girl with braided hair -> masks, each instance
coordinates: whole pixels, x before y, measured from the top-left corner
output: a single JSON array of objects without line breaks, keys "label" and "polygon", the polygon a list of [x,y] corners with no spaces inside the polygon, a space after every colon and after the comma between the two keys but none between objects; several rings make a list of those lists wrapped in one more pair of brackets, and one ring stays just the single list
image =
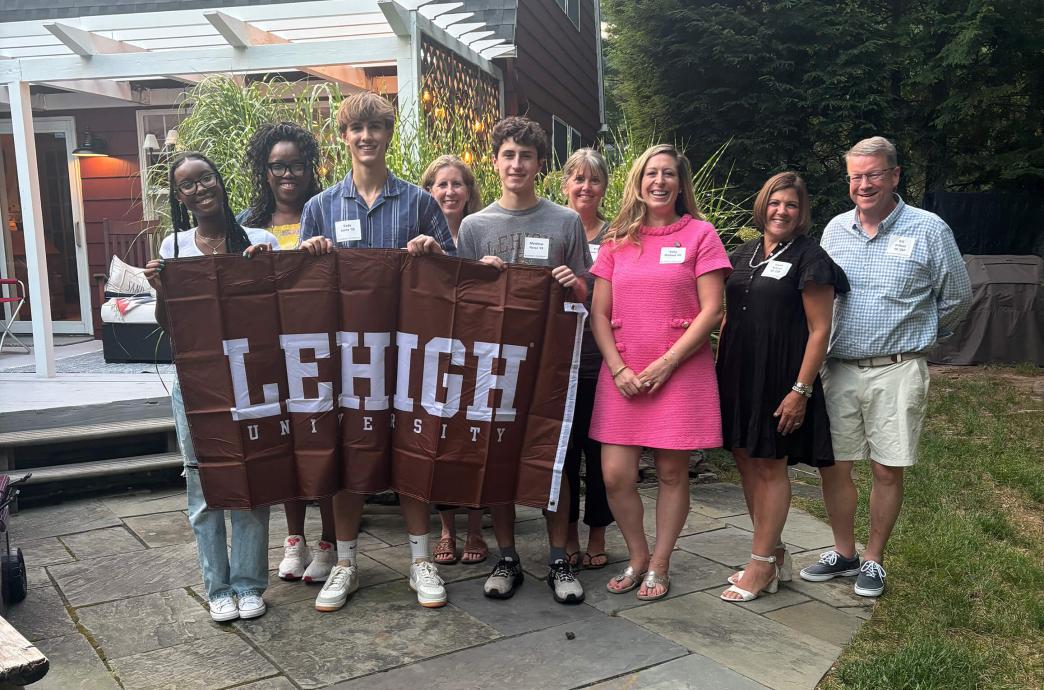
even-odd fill
[{"label": "girl with braided hair", "polygon": [[[259,617],[265,613],[266,605],[262,598],[268,579],[268,541],[269,507],[230,511],[232,529],[231,558],[226,545],[225,510],[208,510],[199,479],[198,461],[194,452],[180,384],[175,380],[172,390],[172,405],[177,435],[184,459],[189,519],[195,536],[201,570],[213,620],[221,622]],[[247,258],[278,246],[275,237],[264,229],[243,228],[232,214],[221,175],[209,159],[197,152],[180,153],[172,162],[169,174],[172,233],[162,241],[158,258],[146,264],[145,275],[157,292],[157,321],[166,329],[167,322],[159,277],[166,258],[191,257],[228,253],[241,253]]]},{"label": "girl with braided hair", "polygon": [[241,222],[252,227],[266,228],[277,237],[282,249],[297,249],[301,215],[305,202],[321,191],[317,169],[320,155],[318,144],[313,134],[295,123],[280,122],[262,125],[251,138],[247,148],[246,161],[251,173],[252,188],[250,206],[237,217]]}]

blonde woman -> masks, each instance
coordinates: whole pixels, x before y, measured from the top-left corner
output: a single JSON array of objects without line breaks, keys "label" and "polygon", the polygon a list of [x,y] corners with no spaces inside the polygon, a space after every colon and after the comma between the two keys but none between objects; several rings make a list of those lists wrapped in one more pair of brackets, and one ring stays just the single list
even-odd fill
[{"label": "blonde woman", "polygon": [[[569,479],[570,497],[570,516],[566,549],[571,566],[593,569],[604,568],[609,562],[605,550],[605,528],[614,521],[609,507],[601,467],[601,444],[588,435],[594,403],[598,372],[603,360],[587,323],[583,336],[574,416],[569,449],[566,456],[565,469]],[[580,215],[591,254],[595,258],[609,226],[600,209],[608,183],[608,168],[603,156],[593,148],[581,148],[570,155],[563,168],[561,190],[566,199],[566,205]],[[589,527],[588,544],[581,557],[578,526],[579,514],[580,469],[582,456],[586,466],[584,523]],[[589,285],[595,280],[589,273]]]},{"label": "blonde woman", "polygon": [[[463,218],[481,209],[481,195],[473,173],[469,166],[455,155],[441,155],[428,165],[421,177],[420,186],[434,197],[446,218],[454,243],[457,242],[458,232]],[[437,505],[441,521],[441,534],[433,549],[433,558],[436,564],[449,565],[458,562],[456,539],[456,514],[460,511],[455,506]],[[488,556],[488,548],[482,534],[482,509],[468,509],[467,534],[463,552],[459,558],[460,562],[467,564],[482,563]]]},{"label": "blonde woman", "polygon": [[439,204],[449,226],[454,242],[456,242],[459,228],[464,217],[476,212],[482,208],[482,198],[473,171],[465,162],[455,155],[441,155],[429,164],[422,175],[420,186],[431,194]]},{"label": "blonde woman", "polygon": [[[669,593],[669,559],[689,508],[688,464],[692,449],[721,446],[722,440],[718,394],[709,335],[722,322],[724,278],[732,267],[714,227],[701,218],[694,199],[691,169],[687,159],[672,145],[655,145],[644,152],[629,170],[620,213],[611,224],[592,271],[596,278],[592,310],[592,331],[604,359],[597,390],[590,435],[602,443],[602,465],[610,506],[629,549],[629,564],[606,584],[610,593],[621,594],[636,589],[639,600],[658,600]],[[643,528],[643,508],[635,482],[642,446],[654,449],[659,487],[656,510],[656,543],[651,554]]]}]

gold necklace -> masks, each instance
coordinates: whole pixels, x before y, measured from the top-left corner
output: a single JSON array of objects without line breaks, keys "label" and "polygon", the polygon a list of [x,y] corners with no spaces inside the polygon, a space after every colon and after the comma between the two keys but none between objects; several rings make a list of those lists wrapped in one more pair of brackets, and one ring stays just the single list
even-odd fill
[{"label": "gold necklace", "polygon": [[197,230],[195,234],[197,239],[202,241],[211,251],[211,255],[217,255],[219,252],[219,248],[224,244],[225,238],[223,237],[219,238],[217,246],[213,244]]}]

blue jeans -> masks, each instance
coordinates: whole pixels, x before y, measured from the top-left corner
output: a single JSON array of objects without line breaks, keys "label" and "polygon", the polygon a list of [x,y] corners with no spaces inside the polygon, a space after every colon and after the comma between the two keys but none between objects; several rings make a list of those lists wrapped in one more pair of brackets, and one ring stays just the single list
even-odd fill
[{"label": "blue jeans", "polygon": [[194,452],[179,383],[175,381],[172,392],[172,404],[177,436],[185,461],[185,471],[189,520],[195,536],[200,565],[208,600],[234,594],[241,596],[252,593],[261,594],[266,589],[268,580],[268,553],[269,507],[230,511],[232,531],[231,556],[226,545],[225,510],[212,510],[207,507],[199,477],[198,463]]}]

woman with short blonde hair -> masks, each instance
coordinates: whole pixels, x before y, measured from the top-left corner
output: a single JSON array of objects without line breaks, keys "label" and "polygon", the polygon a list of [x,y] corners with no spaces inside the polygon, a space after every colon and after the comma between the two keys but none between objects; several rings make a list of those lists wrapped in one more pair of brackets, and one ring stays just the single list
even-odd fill
[{"label": "woman with short blonde hair", "polygon": [[[608,564],[605,539],[606,527],[613,522],[601,469],[601,444],[590,437],[589,431],[595,396],[598,374],[602,359],[587,322],[584,326],[572,430],[564,468],[569,480],[570,501],[569,508],[570,515],[566,546],[568,560],[573,567],[600,569]],[[591,254],[595,260],[608,226],[600,210],[609,180],[608,167],[603,156],[593,148],[580,148],[570,155],[562,169],[561,190],[566,199],[566,205],[580,215]],[[581,553],[579,534],[580,472],[582,462],[586,465],[584,522],[589,527],[587,548]],[[595,278],[588,273],[589,292]]]},{"label": "woman with short blonde hair", "polygon": [[[481,195],[473,172],[465,162],[455,155],[448,154],[439,156],[428,165],[420,178],[420,186],[432,195],[442,210],[455,243],[463,218],[481,209]],[[433,560],[440,565],[451,565],[458,561],[456,538],[456,515],[459,511],[458,507],[447,505],[437,505],[441,522],[441,534],[433,549]],[[472,508],[467,510],[467,535],[463,551],[459,559],[463,564],[476,564],[485,561],[488,556],[488,548],[482,535],[481,524],[484,509]]]}]

